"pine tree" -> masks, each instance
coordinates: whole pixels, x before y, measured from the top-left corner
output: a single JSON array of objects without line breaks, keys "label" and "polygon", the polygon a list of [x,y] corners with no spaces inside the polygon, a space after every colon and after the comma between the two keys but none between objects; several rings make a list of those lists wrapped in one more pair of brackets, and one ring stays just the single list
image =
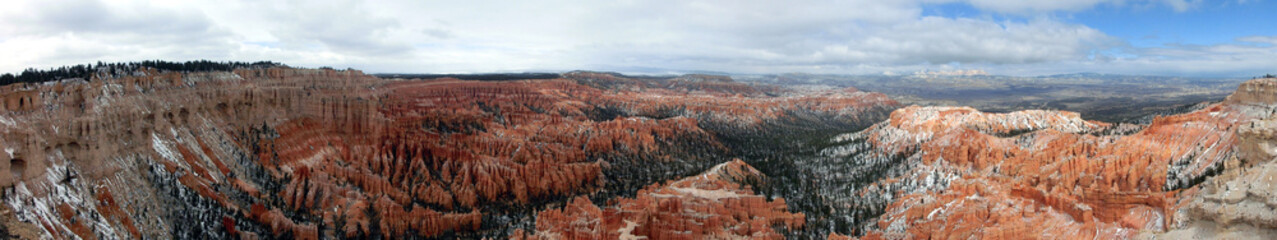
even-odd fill
[{"label": "pine tree", "polygon": [[217,62],[206,60],[179,62],[170,62],[158,60],[147,60],[139,62],[113,63],[104,63],[99,61],[95,64],[86,64],[53,68],[46,70],[40,70],[33,68],[29,68],[16,75],[7,73],[0,76],[0,86],[18,83],[37,83],[67,79],[78,78],[89,80],[96,73],[103,72],[110,74],[125,74],[147,68],[163,71],[190,72],[228,71],[240,68],[267,68],[277,66],[283,66],[282,64],[268,61],[248,62]]}]

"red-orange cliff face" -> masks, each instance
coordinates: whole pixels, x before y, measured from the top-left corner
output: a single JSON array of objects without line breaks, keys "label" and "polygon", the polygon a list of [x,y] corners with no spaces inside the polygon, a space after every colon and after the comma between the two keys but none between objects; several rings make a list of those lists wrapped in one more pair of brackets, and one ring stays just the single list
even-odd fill
[{"label": "red-orange cliff face", "polygon": [[764,196],[756,195],[746,183],[763,181],[763,174],[738,159],[716,166],[702,174],[663,184],[654,184],[640,191],[635,198],[625,198],[617,199],[607,207],[600,207],[580,196],[561,209],[549,209],[538,213],[535,235],[525,235],[520,231],[512,238],[519,239],[724,239],[739,238],[762,239],[784,239],[774,228],[797,229],[804,226],[804,214],[788,212],[784,199],[778,198],[770,202]]},{"label": "red-orange cliff face", "polygon": [[[883,215],[864,232],[863,239],[982,238],[1004,239],[1011,238],[1130,238],[1142,232],[1160,232],[1184,226],[1189,218],[1186,207],[1199,193],[1199,183],[1218,172],[1241,155],[1272,156],[1262,150],[1239,154],[1238,149],[1246,149],[1248,140],[1239,140],[1238,129],[1271,114],[1271,94],[1254,94],[1274,89],[1256,80],[1243,85],[1229,100],[1194,112],[1158,118],[1138,131],[1126,135],[1105,133],[1131,128],[1081,120],[1075,112],[1027,111],[1003,114],[983,113],[968,108],[910,107],[895,111],[889,120],[854,136],[866,138],[872,149],[907,155],[907,164],[915,166],[903,174],[880,181],[856,194],[862,195],[885,196],[891,200]],[[1195,211],[1203,212],[1215,205],[1199,204]],[[1258,136],[1253,129],[1242,136]]]},{"label": "red-orange cliff face", "polygon": [[[809,111],[857,119],[862,112],[884,110],[897,104],[883,95],[848,90],[805,94],[742,84],[703,75],[654,82],[609,76],[606,86],[581,71],[564,79],[487,82],[446,79],[424,80],[383,80],[352,71],[272,68],[188,74],[145,71],[131,76],[39,85],[9,85],[0,90],[5,109],[0,119],[1,148],[0,185],[14,190],[3,196],[18,229],[31,236],[110,238],[290,237],[312,239],[322,236],[463,236],[504,222],[485,222],[491,217],[616,186],[606,173],[614,165],[638,166],[668,162],[715,163],[717,158],[706,157],[725,149],[702,124],[723,123],[746,129],[796,112]],[[776,237],[770,225],[802,226],[802,215],[785,215],[784,204],[748,196],[727,201],[687,199],[687,206],[725,206],[729,209],[765,207],[749,214],[784,219],[759,221],[727,216],[712,219],[746,229],[711,230],[702,234],[759,234]],[[716,182],[690,182],[664,189],[696,189],[735,196],[752,194],[738,185]],[[664,225],[635,218],[637,232],[659,234]],[[678,212],[663,213],[657,209],[640,216],[680,219]],[[655,195],[644,193],[635,203],[656,204]]]}]

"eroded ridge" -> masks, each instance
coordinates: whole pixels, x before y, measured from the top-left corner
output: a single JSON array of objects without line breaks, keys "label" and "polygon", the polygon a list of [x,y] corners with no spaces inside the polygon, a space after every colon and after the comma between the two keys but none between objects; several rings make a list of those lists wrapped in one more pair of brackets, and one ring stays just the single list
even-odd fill
[{"label": "eroded ridge", "polygon": [[[1236,169],[1247,169],[1235,179],[1258,181],[1266,175],[1264,164],[1272,156],[1266,145],[1254,139],[1264,139],[1265,123],[1256,119],[1266,118],[1273,112],[1272,101],[1263,92],[1271,91],[1272,79],[1259,79],[1245,83],[1227,101],[1190,113],[1157,118],[1150,124],[1131,134],[1102,134],[1109,124],[1081,120],[1073,112],[1027,111],[1004,114],[981,113],[961,108],[912,107],[894,111],[891,120],[859,133],[847,135],[841,138],[863,140],[857,145],[833,147],[829,154],[854,155],[863,151],[905,155],[899,160],[906,166],[868,187],[858,189],[853,196],[874,199],[887,199],[883,215],[864,227],[863,238],[1016,238],[1034,236],[1045,238],[1128,238],[1144,233],[1156,233],[1183,227],[1198,218],[1223,222],[1263,222],[1266,218],[1258,215],[1237,213],[1235,209],[1220,205],[1263,206],[1264,190],[1240,182],[1201,184],[1222,181],[1219,173]],[[1230,162],[1240,160],[1256,167]],[[1221,214],[1224,208],[1233,215]],[[1257,199],[1251,203],[1241,199]]]},{"label": "eroded ridge", "polygon": [[748,184],[762,182],[765,176],[741,160],[737,159],[714,167],[702,174],[662,184],[656,184],[646,187],[633,198],[620,198],[604,207],[598,206],[583,197],[577,198],[561,209],[548,209],[538,214],[536,235],[524,235],[523,231],[515,234],[514,239],[723,239],[741,238],[762,239],[785,239],[775,229],[798,229],[804,226],[804,214],[788,212],[784,198],[770,200],[754,192]]},{"label": "eroded ridge", "polygon": [[24,237],[139,238],[243,238],[266,237],[314,239],[323,236],[358,237],[466,237],[503,236],[531,221],[530,215],[543,206],[562,203],[582,194],[601,196],[630,195],[650,184],[694,174],[718,163],[727,149],[714,137],[721,131],[758,131],[763,125],[795,114],[816,113],[859,122],[864,112],[886,112],[897,104],[882,95],[849,89],[810,93],[736,83],[722,77],[688,76],[672,79],[613,78],[603,86],[583,72],[560,79],[493,81],[378,79],[353,70],[274,68],[188,74],[144,69],[121,77],[4,86],[0,125],[5,153],[0,155],[0,186],[7,187],[4,206],[10,210],[8,228]]}]

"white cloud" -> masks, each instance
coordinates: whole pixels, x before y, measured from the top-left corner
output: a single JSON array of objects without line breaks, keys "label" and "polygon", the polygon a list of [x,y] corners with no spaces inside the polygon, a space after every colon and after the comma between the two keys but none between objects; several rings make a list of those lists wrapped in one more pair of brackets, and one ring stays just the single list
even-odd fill
[{"label": "white cloud", "polygon": [[1179,12],[1185,12],[1194,8],[1202,2],[1201,0],[1164,0],[1164,3],[1171,7],[1174,11]]},{"label": "white cloud", "polygon": [[1121,1],[1107,0],[1039,0],[1035,1],[1013,0],[967,0],[968,3],[978,8],[1003,13],[1037,13],[1055,11],[1077,11],[1091,8],[1102,3],[1112,3]]},{"label": "white cloud", "polygon": [[1126,74],[1194,76],[1230,76],[1243,77],[1256,76],[1277,71],[1277,36],[1250,36],[1237,39],[1237,43],[1209,45],[1175,45],[1151,48],[1127,48],[1130,54],[1099,56],[1092,60],[1049,62],[1019,65],[1012,68],[1003,68],[1000,73],[1018,75],[1034,75],[1056,73],[1087,72],[1121,73]]},{"label": "white cloud", "polygon": [[[26,67],[49,67],[98,61],[132,61],[148,59],[188,60],[199,59],[252,61],[271,60],[299,66],[355,67],[370,72],[466,72],[589,69],[631,71],[695,70],[753,72],[875,73],[885,71],[908,72],[923,68],[982,67],[996,73],[1083,71],[1121,66],[1157,68],[1154,64],[1198,63],[1194,59],[1209,59],[1224,62],[1274,55],[1270,51],[1251,54],[1225,52],[1231,48],[1264,49],[1254,44],[1239,44],[1215,48],[1171,47],[1159,49],[1132,49],[1121,40],[1089,27],[1048,17],[1034,17],[1027,20],[1000,20],[922,16],[922,6],[947,0],[885,1],[862,0],[742,1],[691,0],[687,1],[475,1],[453,2],[328,0],[273,2],[239,0],[146,2],[129,0],[59,0],[55,2],[19,2],[0,10],[0,51],[8,56],[0,59],[0,72],[14,72]],[[1113,0],[1045,1],[969,0],[967,4],[992,13],[1020,15],[1081,11],[1105,4],[1155,3],[1170,6],[1177,11],[1189,11],[1199,2],[1180,0]],[[1207,72],[1212,64],[1185,66]],[[1135,56],[1100,54],[1115,49]]]},{"label": "white cloud", "polygon": [[[1171,8],[1176,12],[1186,12],[1199,6],[1205,1],[1201,0],[1037,0],[1033,1],[1019,0],[933,0],[940,2],[964,2],[976,8],[999,13],[1022,15],[1035,15],[1059,11],[1068,12],[1076,12],[1094,8],[1101,5],[1124,6],[1128,5],[1145,6],[1157,6],[1164,5]],[[1237,3],[1246,4],[1246,0],[1241,0]]]}]

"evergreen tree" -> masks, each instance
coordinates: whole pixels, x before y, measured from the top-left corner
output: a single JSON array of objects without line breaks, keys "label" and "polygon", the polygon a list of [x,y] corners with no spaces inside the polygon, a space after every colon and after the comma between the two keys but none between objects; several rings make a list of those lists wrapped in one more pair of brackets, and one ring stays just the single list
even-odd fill
[{"label": "evergreen tree", "polygon": [[182,62],[172,62],[156,60],[148,60],[139,62],[113,63],[104,63],[99,61],[95,64],[86,64],[53,68],[46,70],[40,70],[33,68],[29,68],[16,75],[8,73],[0,75],[0,86],[18,83],[38,83],[72,78],[91,79],[94,74],[121,75],[130,73],[147,68],[154,69],[160,71],[193,72],[228,71],[240,68],[250,68],[254,69],[284,66],[283,64],[268,61],[248,62],[217,62],[206,60],[202,60]]}]

